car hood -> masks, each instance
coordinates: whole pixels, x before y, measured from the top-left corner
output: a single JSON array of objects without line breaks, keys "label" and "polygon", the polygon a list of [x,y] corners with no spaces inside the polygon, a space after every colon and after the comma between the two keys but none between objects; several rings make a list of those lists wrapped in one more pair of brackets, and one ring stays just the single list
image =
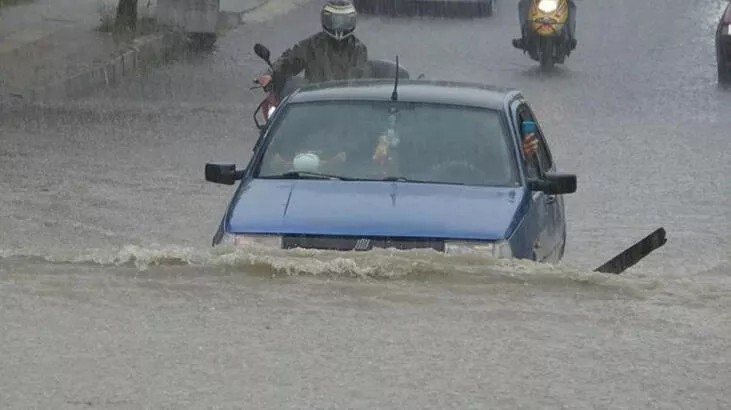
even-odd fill
[{"label": "car hood", "polygon": [[258,233],[420,237],[498,240],[505,237],[513,228],[524,193],[521,188],[488,187],[377,181],[287,180],[253,179],[245,186],[234,200],[226,219],[226,231],[238,233]]}]

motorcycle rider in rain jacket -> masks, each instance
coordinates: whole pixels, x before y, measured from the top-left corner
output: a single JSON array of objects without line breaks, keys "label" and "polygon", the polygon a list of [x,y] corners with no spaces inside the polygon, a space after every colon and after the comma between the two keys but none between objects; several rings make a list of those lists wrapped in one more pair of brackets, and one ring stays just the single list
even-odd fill
[{"label": "motorcycle rider in rain jacket", "polygon": [[270,71],[260,77],[259,82],[264,87],[272,80],[276,90],[280,89],[287,79],[298,74],[304,70],[305,79],[309,82],[319,82],[331,80],[342,80],[365,77],[368,67],[367,63],[368,57],[367,48],[354,34],[357,14],[355,8],[349,0],[329,0],[321,10],[321,22],[323,30],[300,41],[284,52],[278,60],[273,63],[273,73]]},{"label": "motorcycle rider in rain jacket", "polygon": [[[518,6],[519,16],[522,38],[513,39],[513,46],[520,49],[524,49],[524,45],[526,40],[526,24],[528,19],[529,11],[532,0],[520,0]],[[574,0],[568,0],[569,11],[568,22],[570,44],[572,50],[576,48],[577,42],[575,36],[575,29],[576,7]]]}]

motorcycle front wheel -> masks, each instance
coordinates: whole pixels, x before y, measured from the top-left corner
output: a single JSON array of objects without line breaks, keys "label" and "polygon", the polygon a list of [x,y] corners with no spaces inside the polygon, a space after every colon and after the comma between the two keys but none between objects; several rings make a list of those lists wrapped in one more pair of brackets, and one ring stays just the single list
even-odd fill
[{"label": "motorcycle front wheel", "polygon": [[554,68],[554,42],[552,38],[542,38],[540,44],[540,66],[543,71],[548,71]]}]

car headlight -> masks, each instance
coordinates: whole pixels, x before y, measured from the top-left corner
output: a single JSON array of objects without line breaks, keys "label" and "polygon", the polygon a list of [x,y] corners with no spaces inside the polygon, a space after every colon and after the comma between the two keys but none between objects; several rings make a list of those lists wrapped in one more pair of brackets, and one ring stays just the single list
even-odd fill
[{"label": "car headlight", "polygon": [[276,106],[271,106],[268,110],[267,114],[269,119],[270,118],[274,113],[276,109]]},{"label": "car headlight", "polygon": [[487,255],[496,258],[513,258],[512,250],[508,241],[486,242],[458,241],[447,241],[445,244],[445,253],[450,254],[470,254]]},{"label": "car headlight", "polygon": [[282,248],[282,237],[277,235],[257,234],[238,234],[224,233],[220,242],[219,245],[244,246],[260,246],[278,248]]},{"label": "car headlight", "polygon": [[558,5],[558,1],[556,0],[541,0],[538,5],[539,10],[543,11],[541,12],[549,13],[553,12],[557,9]]}]

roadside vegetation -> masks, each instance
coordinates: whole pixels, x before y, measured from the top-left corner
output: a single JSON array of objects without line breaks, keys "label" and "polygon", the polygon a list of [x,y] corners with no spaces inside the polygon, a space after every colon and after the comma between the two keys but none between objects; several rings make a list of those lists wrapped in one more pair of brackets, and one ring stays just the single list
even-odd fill
[{"label": "roadside vegetation", "polygon": [[0,0],[0,8],[11,6],[24,3],[32,2],[34,0]]},{"label": "roadside vegetation", "polygon": [[115,26],[115,31],[119,32],[126,31],[135,32],[137,24],[138,18],[137,12],[138,0],[119,0],[116,11]]},{"label": "roadside vegetation", "polygon": [[119,0],[115,5],[114,2],[106,2],[100,3],[98,11],[100,17],[100,21],[97,30],[103,32],[113,34],[120,39],[129,39],[157,32],[158,28],[154,16],[147,14],[142,14],[138,13],[138,0]]}]

